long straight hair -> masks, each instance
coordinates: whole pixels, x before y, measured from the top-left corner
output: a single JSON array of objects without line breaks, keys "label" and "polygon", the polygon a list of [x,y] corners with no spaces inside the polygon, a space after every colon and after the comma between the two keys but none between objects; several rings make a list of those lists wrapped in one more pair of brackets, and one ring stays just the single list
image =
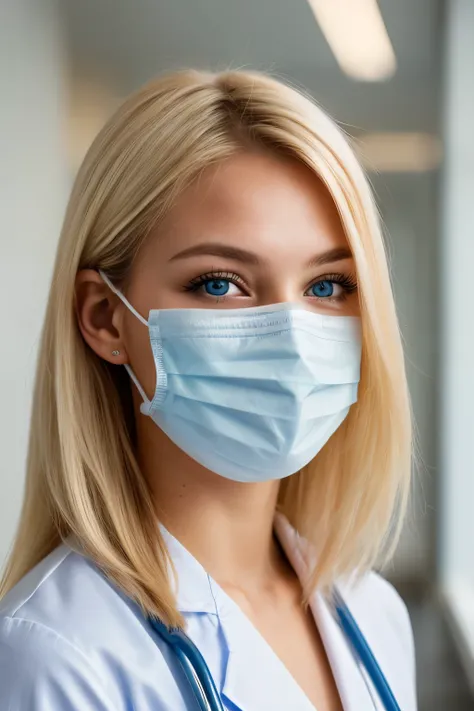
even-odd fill
[{"label": "long straight hair", "polygon": [[82,340],[75,314],[75,277],[80,268],[102,269],[119,287],[150,229],[164,217],[178,195],[207,167],[253,147],[292,157],[306,165],[323,182],[336,205],[357,266],[364,349],[358,399],[342,425],[308,467],[282,482],[278,506],[301,535],[313,543],[318,554],[305,590],[306,600],[314,588],[328,589],[336,579],[361,574],[391,553],[399,532],[406,505],[411,469],[411,420],[403,354],[379,218],[367,180],[342,130],[306,96],[270,77],[252,72],[203,73],[187,70],[160,78],[131,96],[101,130],[87,154],[74,185],[61,234],[42,336],[32,414],[25,495],[18,532],[0,589],[2,595],[70,533],[105,573],[144,609],[172,625],[182,625],[169,578],[167,552],[159,531],[149,488],[138,466],[132,437],[133,421],[130,385],[114,367],[101,360]]}]

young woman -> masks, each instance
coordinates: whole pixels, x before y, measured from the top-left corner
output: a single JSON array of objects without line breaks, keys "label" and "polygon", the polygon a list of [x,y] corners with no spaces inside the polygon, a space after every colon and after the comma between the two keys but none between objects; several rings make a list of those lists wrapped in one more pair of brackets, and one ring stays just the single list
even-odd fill
[{"label": "young woman", "polygon": [[405,607],[393,589],[370,569],[394,547],[406,501],[410,469],[410,413],[401,344],[378,217],[366,179],[340,129],[306,97],[266,76],[240,72],[211,75],[186,71],[159,79],[128,99],[97,137],[77,177],[60,241],[43,334],[34,401],[25,499],[19,530],[3,582],[0,609],[0,707],[12,711],[174,711],[203,708],[249,711],[364,711],[387,708],[416,709],[412,634]]}]

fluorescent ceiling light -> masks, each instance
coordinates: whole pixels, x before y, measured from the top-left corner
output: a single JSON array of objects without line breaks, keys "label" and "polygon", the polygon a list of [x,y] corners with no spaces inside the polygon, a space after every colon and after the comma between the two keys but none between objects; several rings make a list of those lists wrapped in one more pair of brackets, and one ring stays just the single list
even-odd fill
[{"label": "fluorescent ceiling light", "polygon": [[382,173],[387,172],[424,172],[436,169],[440,164],[442,157],[442,148],[440,139],[436,136],[422,133],[390,133],[368,133],[355,138],[355,150],[364,167],[369,171]]},{"label": "fluorescent ceiling light", "polygon": [[308,0],[322,31],[342,70],[353,78],[364,81],[379,81],[389,79],[396,71],[396,58],[376,0]]}]

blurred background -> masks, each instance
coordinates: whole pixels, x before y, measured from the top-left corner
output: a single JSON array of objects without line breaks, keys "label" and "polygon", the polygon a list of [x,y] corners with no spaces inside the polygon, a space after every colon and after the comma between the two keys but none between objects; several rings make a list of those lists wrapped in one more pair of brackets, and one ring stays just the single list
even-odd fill
[{"label": "blurred background", "polygon": [[2,453],[0,515],[0,566],[5,559],[19,514],[22,493],[31,391],[39,336],[56,244],[67,198],[79,163],[93,138],[121,98],[158,73],[173,68],[258,68],[308,90],[353,137],[376,193],[387,234],[400,321],[405,342],[418,445],[411,510],[394,564],[385,572],[408,602],[416,636],[420,711],[474,709],[474,458],[471,446],[474,436],[474,323],[470,276],[474,267],[474,128],[474,0],[286,0],[43,0],[0,0],[0,449]]}]

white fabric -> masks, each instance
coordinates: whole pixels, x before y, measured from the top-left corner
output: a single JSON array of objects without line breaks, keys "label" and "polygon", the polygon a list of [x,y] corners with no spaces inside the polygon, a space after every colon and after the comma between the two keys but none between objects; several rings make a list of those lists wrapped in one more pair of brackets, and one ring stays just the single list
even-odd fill
[{"label": "white fabric", "polygon": [[[191,711],[196,705],[183,681],[175,658],[151,630],[139,608],[108,582],[92,563],[63,544],[30,572],[0,603],[0,709],[13,711]],[[228,711],[314,711],[314,707],[273,651],[230,597],[212,580],[199,563],[176,539],[164,530],[164,536],[178,575],[178,606],[186,620],[188,633],[206,659]],[[341,591],[389,681],[403,711],[416,711],[413,638],[406,608],[394,589],[378,575],[370,574],[357,587]],[[316,593],[311,602],[311,608],[329,658],[345,711],[383,711],[379,702],[374,706],[369,688],[324,600]],[[298,576],[304,580],[308,567],[308,549],[285,519],[277,515],[275,526],[282,545]]]}]

